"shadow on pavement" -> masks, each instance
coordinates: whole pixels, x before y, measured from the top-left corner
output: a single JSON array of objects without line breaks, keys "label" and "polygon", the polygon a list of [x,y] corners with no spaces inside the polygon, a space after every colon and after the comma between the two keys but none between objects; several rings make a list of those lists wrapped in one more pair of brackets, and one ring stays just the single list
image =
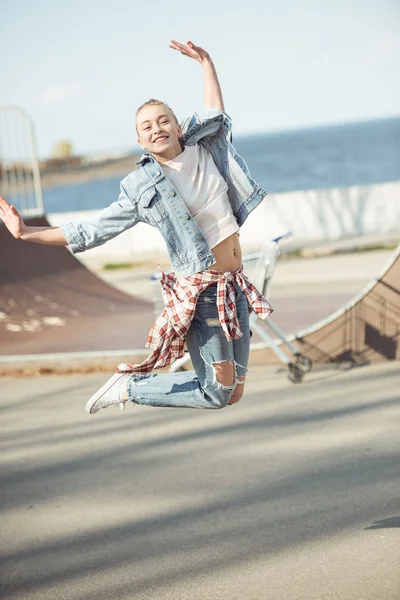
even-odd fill
[{"label": "shadow on pavement", "polygon": [[392,528],[396,528],[400,527],[400,516],[395,516],[397,517],[386,518],[388,519],[382,519],[377,521],[372,525],[366,528],[366,530],[381,529]]},{"label": "shadow on pavement", "polygon": [[[400,517],[376,520],[386,502],[396,495],[396,475],[399,469],[398,448],[379,444],[385,431],[379,419],[391,421],[400,404],[398,395],[381,392],[368,398],[365,392],[375,378],[366,371],[362,389],[359,378],[330,385],[329,390],[286,387],[247,395],[246,410],[200,411],[133,408],[127,419],[113,412],[83,421],[77,391],[85,393],[85,387],[71,382],[44,394],[32,391],[32,406],[25,411],[16,403],[14,432],[1,442],[4,454],[17,457],[1,475],[3,517],[6,522],[11,514],[18,540],[26,535],[18,520],[30,524],[25,543],[9,546],[3,554],[3,594],[8,598],[63,598],[61,590],[69,590],[68,599],[91,600],[112,600],[123,597],[155,597],[165,586],[180,585],[202,575],[206,576],[285,552],[298,546],[316,542],[347,531],[400,526]],[[71,396],[71,410],[58,413],[57,402],[68,402]],[[357,423],[368,419],[368,436],[359,431]],[[35,422],[35,410],[41,411],[40,419]],[[52,516],[44,526],[43,515]]]}]

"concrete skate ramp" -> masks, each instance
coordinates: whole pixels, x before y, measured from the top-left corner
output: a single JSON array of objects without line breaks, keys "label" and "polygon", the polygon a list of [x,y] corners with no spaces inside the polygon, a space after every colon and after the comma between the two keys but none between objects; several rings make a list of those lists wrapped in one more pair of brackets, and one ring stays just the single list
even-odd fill
[{"label": "concrete skate ramp", "polygon": [[[25,243],[15,240],[0,223],[0,355],[46,354],[67,352],[120,351],[142,348],[154,318],[152,304],[114,289],[92,273],[75,258],[66,248]],[[308,355],[315,363],[349,361],[362,362],[371,360],[400,359],[400,245],[390,262],[379,277],[373,281],[351,302],[321,321],[291,338],[302,353]],[[276,363],[277,359],[270,349],[252,354],[253,360]],[[49,226],[46,218],[28,219],[27,224],[35,226]]]},{"label": "concrete skate ramp", "polygon": [[[0,355],[119,350],[142,348],[154,318],[152,304],[112,288],[82,265],[66,248],[21,242],[14,239],[1,223],[0,228]],[[49,226],[47,218],[26,219],[28,226]]]},{"label": "concrete skate ramp", "polygon": [[[351,361],[357,363],[380,360],[400,360],[400,244],[389,263],[378,278],[374,280],[355,298],[345,306],[310,328],[296,334],[292,340],[302,354],[309,356],[316,363]],[[272,353],[268,349],[266,359],[277,362]]]}]

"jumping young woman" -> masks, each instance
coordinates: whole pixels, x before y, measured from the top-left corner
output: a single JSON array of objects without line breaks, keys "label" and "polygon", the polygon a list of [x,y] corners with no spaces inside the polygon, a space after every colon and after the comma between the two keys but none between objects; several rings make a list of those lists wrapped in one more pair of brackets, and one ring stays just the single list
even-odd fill
[{"label": "jumping young woman", "polygon": [[[141,221],[158,228],[166,243],[173,272],[162,275],[161,279],[165,308],[151,329],[146,345],[153,351],[144,362],[138,365],[119,365],[117,371],[87,403],[86,410],[91,414],[110,406],[124,407],[127,402],[152,406],[206,408],[221,408],[239,401],[243,394],[250,346],[249,311],[254,310],[264,319],[271,313],[271,306],[243,274],[239,231],[250,212],[260,204],[266,193],[250,176],[247,166],[231,145],[231,120],[224,111],[223,99],[214,64],[206,51],[189,41],[185,45],[172,40],[170,47],[199,62],[203,67],[205,92],[205,115],[201,117],[195,114],[180,126],[173,111],[163,102],[152,99],[141,106],[136,113],[137,140],[144,151],[138,168],[121,181],[119,198],[92,221],[71,222],[59,227],[30,227],[25,225],[17,210],[0,195],[0,216],[14,237],[26,241],[56,245],[68,245],[75,254],[100,245]],[[185,342],[190,354],[194,371],[154,374],[153,370],[167,365],[183,355]]]}]

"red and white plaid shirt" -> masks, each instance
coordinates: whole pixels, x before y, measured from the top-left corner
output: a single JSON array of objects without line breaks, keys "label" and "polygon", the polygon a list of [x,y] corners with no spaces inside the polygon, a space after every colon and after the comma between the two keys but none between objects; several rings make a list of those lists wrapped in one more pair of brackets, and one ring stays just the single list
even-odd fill
[{"label": "red and white plaid shirt", "polygon": [[118,366],[119,371],[141,374],[149,373],[154,369],[164,367],[183,356],[185,338],[195,314],[198,297],[210,284],[217,283],[217,304],[219,319],[227,340],[237,339],[242,336],[236,312],[236,298],[234,282],[236,282],[246,295],[249,306],[249,312],[254,311],[261,319],[266,319],[273,310],[266,298],[262,296],[244,274],[242,268],[233,273],[228,272],[222,274],[216,271],[208,270],[195,275],[178,280],[173,272],[166,275],[163,271],[160,279],[165,307],[161,314],[154,323],[147,338],[146,346],[152,350],[151,354],[141,363],[136,365],[122,364]]}]

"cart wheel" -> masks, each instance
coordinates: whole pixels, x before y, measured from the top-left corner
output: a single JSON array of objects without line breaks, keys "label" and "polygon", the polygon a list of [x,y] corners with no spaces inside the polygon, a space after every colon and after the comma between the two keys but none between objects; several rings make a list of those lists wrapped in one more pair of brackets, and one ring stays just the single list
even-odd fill
[{"label": "cart wheel", "polygon": [[294,383],[301,383],[304,377],[304,371],[296,365],[292,363],[291,362],[288,366],[288,371],[289,369],[288,375],[289,379]]},{"label": "cart wheel", "polygon": [[309,373],[311,370],[313,366],[312,360],[308,357],[300,354],[299,356],[298,354],[296,361],[296,365],[305,373]]}]

